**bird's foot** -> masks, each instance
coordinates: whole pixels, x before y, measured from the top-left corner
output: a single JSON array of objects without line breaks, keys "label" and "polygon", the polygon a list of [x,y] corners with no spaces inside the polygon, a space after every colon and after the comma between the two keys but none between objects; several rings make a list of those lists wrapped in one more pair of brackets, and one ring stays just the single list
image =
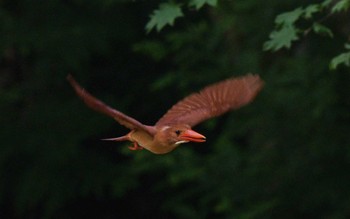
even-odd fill
[{"label": "bird's foot", "polygon": [[137,142],[135,142],[134,141],[133,146],[131,146],[127,147],[131,150],[135,151],[136,150],[141,150],[144,148],[140,146],[139,146]]}]

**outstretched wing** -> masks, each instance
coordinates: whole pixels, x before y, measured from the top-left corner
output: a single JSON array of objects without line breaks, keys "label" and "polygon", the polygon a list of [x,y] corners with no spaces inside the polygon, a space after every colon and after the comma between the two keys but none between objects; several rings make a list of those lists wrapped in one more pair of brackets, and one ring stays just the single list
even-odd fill
[{"label": "outstretched wing", "polygon": [[263,82],[258,75],[247,74],[246,76],[225,80],[209,86],[196,93],[192,94],[175,104],[155,125],[159,126],[175,124],[186,124],[193,126],[212,117],[218,116],[230,110],[236,109],[245,105],[252,101],[257,94],[262,88],[264,83]]},{"label": "outstretched wing", "polygon": [[122,113],[121,112],[110,107],[90,94],[76,82],[74,78],[70,75],[69,76],[68,74],[67,79],[76,92],[79,97],[84,101],[87,106],[97,111],[113,118],[119,123],[124,126],[132,130],[136,129],[139,130],[143,130],[147,132],[152,135],[156,132],[155,131],[153,127],[148,126],[144,125],[138,121]]}]

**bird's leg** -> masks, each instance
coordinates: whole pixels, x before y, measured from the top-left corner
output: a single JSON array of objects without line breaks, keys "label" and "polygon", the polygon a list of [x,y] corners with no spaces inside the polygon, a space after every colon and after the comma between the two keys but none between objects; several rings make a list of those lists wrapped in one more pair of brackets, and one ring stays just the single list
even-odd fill
[{"label": "bird's leg", "polygon": [[133,146],[131,146],[127,147],[131,150],[141,150],[144,148],[140,146],[137,142],[133,142]]},{"label": "bird's leg", "polygon": [[129,139],[129,140],[133,142],[133,145],[128,147],[129,149],[134,151],[137,150],[141,150],[144,148],[140,146],[137,142],[133,140],[132,135],[134,131],[133,129],[132,131],[127,134],[127,136]]}]

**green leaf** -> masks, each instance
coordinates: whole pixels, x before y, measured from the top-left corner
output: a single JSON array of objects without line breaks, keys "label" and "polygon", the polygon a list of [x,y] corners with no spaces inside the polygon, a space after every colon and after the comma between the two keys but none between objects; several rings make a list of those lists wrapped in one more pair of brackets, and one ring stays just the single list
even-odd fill
[{"label": "green leaf", "polygon": [[269,50],[276,51],[284,47],[289,49],[291,46],[292,41],[298,40],[297,31],[297,29],[293,26],[286,26],[284,27],[278,31],[273,31],[269,37],[271,39],[264,43],[263,48],[263,50],[267,51]]},{"label": "green leaf", "polygon": [[348,9],[350,5],[350,0],[341,0],[339,1],[332,7],[331,12],[334,13],[335,13],[348,10]]},{"label": "green leaf", "polygon": [[304,10],[304,18],[309,19],[313,17],[311,16],[315,13],[320,11],[320,5],[316,4],[314,4],[307,6]]},{"label": "green leaf", "polygon": [[180,5],[173,3],[163,3],[159,5],[159,9],[154,10],[152,14],[150,15],[150,19],[146,26],[147,33],[149,33],[154,27],[159,32],[164,26],[168,25],[172,26],[173,25],[176,18],[183,16],[182,9],[181,11]]},{"label": "green leaf", "polygon": [[350,52],[344,52],[346,53],[341,53],[341,54],[333,58],[330,63],[330,68],[331,70],[335,70],[338,66],[338,65],[343,64],[347,66],[350,66]]},{"label": "green leaf", "polygon": [[321,3],[321,7],[323,8],[327,7],[331,4],[333,0],[325,0],[325,1]]},{"label": "green leaf", "polygon": [[194,6],[196,9],[197,10],[204,6],[206,4],[207,4],[211,6],[216,6],[217,4],[217,0],[191,0],[189,4],[190,6]]},{"label": "green leaf", "polygon": [[312,26],[313,31],[318,34],[323,35],[330,36],[328,37],[333,37],[333,34],[331,30],[327,27],[319,23],[315,22],[314,22]]},{"label": "green leaf", "polygon": [[289,26],[294,24],[300,17],[303,14],[304,10],[300,7],[292,11],[283,13],[277,16],[275,20],[275,23],[278,25],[283,25],[281,26],[287,25]]},{"label": "green leaf", "polygon": [[343,46],[347,49],[350,49],[350,43],[347,43]]}]

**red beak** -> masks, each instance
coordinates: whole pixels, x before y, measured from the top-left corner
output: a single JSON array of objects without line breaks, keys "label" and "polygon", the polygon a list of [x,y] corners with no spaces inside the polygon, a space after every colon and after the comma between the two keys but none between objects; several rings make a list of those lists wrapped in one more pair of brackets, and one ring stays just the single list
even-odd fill
[{"label": "red beak", "polygon": [[206,141],[206,137],[194,131],[189,129],[189,130],[184,131],[182,134],[180,134],[179,138],[182,140],[186,141],[199,142],[204,142]]}]

